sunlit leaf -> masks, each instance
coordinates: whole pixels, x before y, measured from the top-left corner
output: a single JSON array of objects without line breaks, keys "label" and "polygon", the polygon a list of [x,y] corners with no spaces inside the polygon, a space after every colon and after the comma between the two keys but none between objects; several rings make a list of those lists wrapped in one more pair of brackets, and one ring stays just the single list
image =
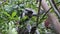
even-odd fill
[{"label": "sunlit leaf", "polygon": [[12,17],[16,16],[17,12],[13,12],[12,15]]}]

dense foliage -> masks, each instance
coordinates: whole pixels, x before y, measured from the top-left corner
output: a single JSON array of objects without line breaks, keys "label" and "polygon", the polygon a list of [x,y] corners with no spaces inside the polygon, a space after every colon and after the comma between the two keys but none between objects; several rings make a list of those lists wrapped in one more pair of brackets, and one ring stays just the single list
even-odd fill
[{"label": "dense foliage", "polygon": [[[28,16],[24,16],[23,18],[21,18],[21,13],[24,11],[25,8],[30,8],[33,9],[37,13],[38,12],[38,6],[39,4],[36,4],[36,0],[0,0],[0,33],[2,33],[2,34],[17,34],[18,32],[17,32],[17,26],[19,26],[19,28],[23,27],[24,26],[24,29],[26,27],[26,24],[25,23],[30,23],[30,24],[35,26],[36,25],[36,19],[37,17],[36,16],[32,16],[32,18],[26,22],[24,22],[25,19],[28,18]],[[47,33],[47,31],[50,33],[50,32],[52,32],[52,30],[48,29],[48,30],[46,30],[46,28],[45,29],[44,22],[47,17],[46,14],[45,17],[43,17],[44,14],[41,14],[39,18],[39,25],[38,25],[38,28],[37,28],[41,34],[46,34]],[[47,2],[50,8],[51,6],[49,0],[46,1]],[[56,3],[60,2],[60,0],[55,0]],[[51,11],[51,13],[54,13],[54,10],[52,10],[52,9],[50,10]],[[17,22],[21,21],[22,22],[21,24],[18,24]],[[57,8],[60,4],[57,4]],[[41,8],[42,10],[44,9]],[[43,18],[42,17],[43,17]],[[41,18],[42,18],[42,19]],[[23,22],[24,22],[24,23]]]}]

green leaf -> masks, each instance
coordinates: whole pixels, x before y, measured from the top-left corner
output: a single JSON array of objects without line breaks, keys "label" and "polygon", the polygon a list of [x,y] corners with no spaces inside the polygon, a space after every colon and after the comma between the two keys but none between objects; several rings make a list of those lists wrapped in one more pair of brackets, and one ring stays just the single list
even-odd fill
[{"label": "green leaf", "polygon": [[6,13],[8,12],[3,12],[6,16],[10,17],[10,14]]},{"label": "green leaf", "polygon": [[14,11],[12,14],[12,17],[16,16],[17,12]]}]

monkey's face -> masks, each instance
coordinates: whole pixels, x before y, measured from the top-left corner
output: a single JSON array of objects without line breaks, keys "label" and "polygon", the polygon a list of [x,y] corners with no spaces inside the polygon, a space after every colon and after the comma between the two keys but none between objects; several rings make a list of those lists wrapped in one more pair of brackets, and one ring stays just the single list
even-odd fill
[{"label": "monkey's face", "polygon": [[26,8],[26,10],[25,8],[23,14],[24,16],[22,17],[27,16],[30,18],[33,16],[36,16],[37,14],[34,10],[30,8]]},{"label": "monkey's face", "polygon": [[33,11],[28,9],[25,9],[26,13],[24,14],[31,18],[33,15]]},{"label": "monkey's face", "polygon": [[28,14],[26,14],[30,17],[32,17],[33,13],[32,11],[28,11]]}]

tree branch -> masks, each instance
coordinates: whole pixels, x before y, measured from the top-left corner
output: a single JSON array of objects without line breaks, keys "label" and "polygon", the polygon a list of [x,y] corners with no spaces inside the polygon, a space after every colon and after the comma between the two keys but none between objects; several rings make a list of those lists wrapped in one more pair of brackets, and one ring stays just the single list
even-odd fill
[{"label": "tree branch", "polygon": [[[48,15],[49,20],[51,20],[53,26],[55,31],[59,34],[60,34],[60,24],[57,18],[57,17],[52,14],[48,12],[47,17]],[[49,7],[47,3],[46,4],[46,0],[42,0],[42,5],[46,12],[47,11],[49,10]]]},{"label": "tree branch", "polygon": [[49,0],[51,4],[51,5],[53,8],[55,12],[58,16],[59,17],[60,17],[60,13],[57,7],[55,2],[53,1],[55,0]]}]

